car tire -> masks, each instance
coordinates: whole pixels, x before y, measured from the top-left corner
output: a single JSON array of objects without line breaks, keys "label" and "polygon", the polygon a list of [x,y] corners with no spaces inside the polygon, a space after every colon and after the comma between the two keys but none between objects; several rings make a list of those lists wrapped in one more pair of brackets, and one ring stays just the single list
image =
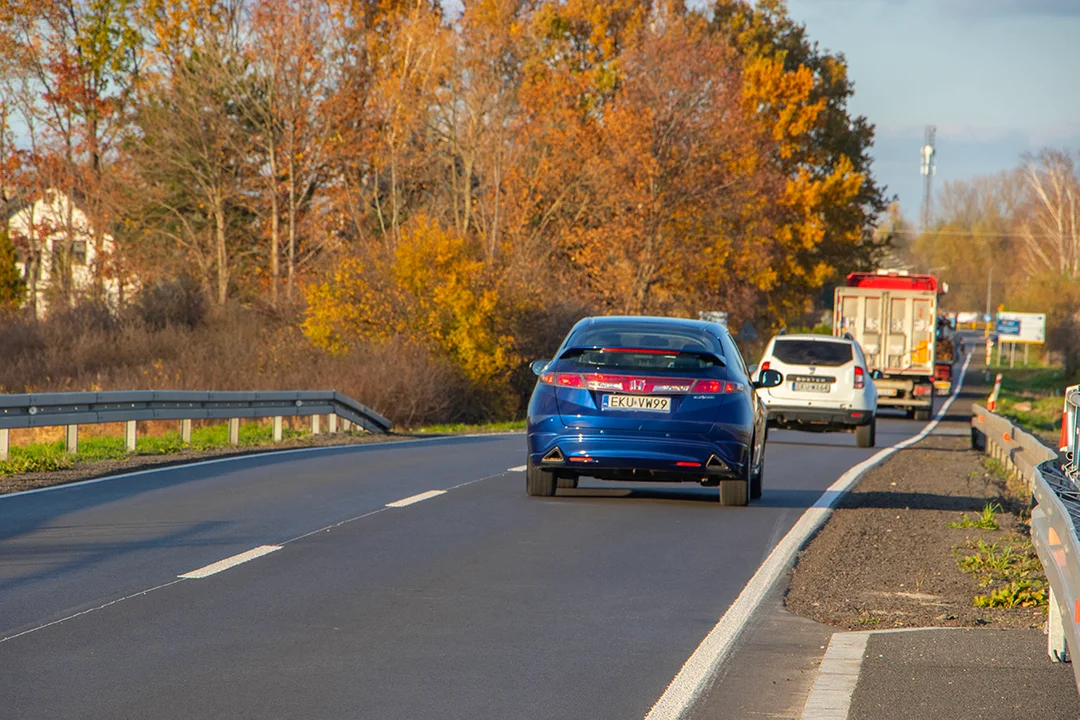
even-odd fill
[{"label": "car tire", "polygon": [[916,409],[914,412],[914,419],[920,422],[924,422],[929,420],[931,415],[931,409]]},{"label": "car tire", "polygon": [[526,474],[526,488],[528,496],[545,497],[555,496],[557,481],[555,474],[549,471],[545,471],[534,465],[531,461],[527,463]]},{"label": "car tire", "polygon": [[870,423],[856,428],[856,443],[858,448],[871,448],[875,446],[876,442],[876,417],[872,417]]},{"label": "car tire", "polygon": [[575,476],[557,476],[557,489],[576,489],[578,486],[578,478]]},{"label": "car tire", "polygon": [[749,497],[748,489],[749,482],[744,479],[726,479],[719,482],[719,501],[722,506],[744,506],[748,505]]},{"label": "car tire", "polygon": [[751,473],[749,485],[749,499],[757,499],[761,498],[763,490],[763,478],[765,463],[765,456],[764,451],[768,433],[766,429],[765,438],[762,444],[762,453],[757,471]]},{"label": "car tire", "polygon": [[753,483],[753,449],[756,443],[752,437],[749,456],[743,465],[743,469],[738,478],[732,479],[724,479],[719,482],[719,501],[722,506],[745,506],[749,503],[751,487]]}]

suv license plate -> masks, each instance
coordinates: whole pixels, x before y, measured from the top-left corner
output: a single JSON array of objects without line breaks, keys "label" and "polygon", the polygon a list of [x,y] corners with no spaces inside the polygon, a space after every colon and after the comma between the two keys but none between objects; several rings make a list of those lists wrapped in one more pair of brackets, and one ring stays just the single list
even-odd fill
[{"label": "suv license plate", "polygon": [[650,412],[669,413],[671,406],[671,397],[618,395],[602,395],[602,409],[607,410],[637,410]]},{"label": "suv license plate", "polygon": [[806,392],[829,393],[830,389],[830,385],[826,383],[815,383],[793,382],[793,391]]}]

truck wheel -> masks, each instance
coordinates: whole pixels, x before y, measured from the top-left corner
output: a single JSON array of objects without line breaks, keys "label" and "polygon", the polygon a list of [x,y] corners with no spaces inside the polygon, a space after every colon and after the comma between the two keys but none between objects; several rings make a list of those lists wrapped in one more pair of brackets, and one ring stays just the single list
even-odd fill
[{"label": "truck wheel", "polygon": [[931,409],[916,409],[914,412],[914,419],[920,422],[929,421],[931,414]]},{"label": "truck wheel", "polygon": [[862,448],[870,448],[875,446],[876,442],[876,417],[873,417],[869,424],[857,427],[856,432],[856,439],[857,447]]},{"label": "truck wheel", "polygon": [[549,497],[555,495],[556,487],[556,478],[554,473],[542,470],[528,461],[526,472],[526,485],[527,495],[532,496]]}]

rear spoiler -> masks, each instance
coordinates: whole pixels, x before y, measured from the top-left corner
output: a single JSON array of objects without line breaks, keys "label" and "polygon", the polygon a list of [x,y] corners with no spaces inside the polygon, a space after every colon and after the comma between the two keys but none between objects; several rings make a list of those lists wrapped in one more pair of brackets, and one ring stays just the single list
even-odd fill
[{"label": "rear spoiler", "polygon": [[577,357],[586,352],[633,353],[664,355],[690,355],[709,359],[719,366],[726,367],[726,360],[721,356],[706,350],[674,350],[654,348],[635,348],[591,346],[573,346],[565,349],[559,356],[559,360]]}]

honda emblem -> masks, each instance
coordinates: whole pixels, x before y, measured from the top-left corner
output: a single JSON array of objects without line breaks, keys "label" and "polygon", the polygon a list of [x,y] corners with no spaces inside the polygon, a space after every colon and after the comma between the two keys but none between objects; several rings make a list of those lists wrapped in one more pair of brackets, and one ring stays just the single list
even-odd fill
[{"label": "honda emblem", "polygon": [[641,391],[645,390],[646,384],[645,380],[630,380],[630,391]]}]

